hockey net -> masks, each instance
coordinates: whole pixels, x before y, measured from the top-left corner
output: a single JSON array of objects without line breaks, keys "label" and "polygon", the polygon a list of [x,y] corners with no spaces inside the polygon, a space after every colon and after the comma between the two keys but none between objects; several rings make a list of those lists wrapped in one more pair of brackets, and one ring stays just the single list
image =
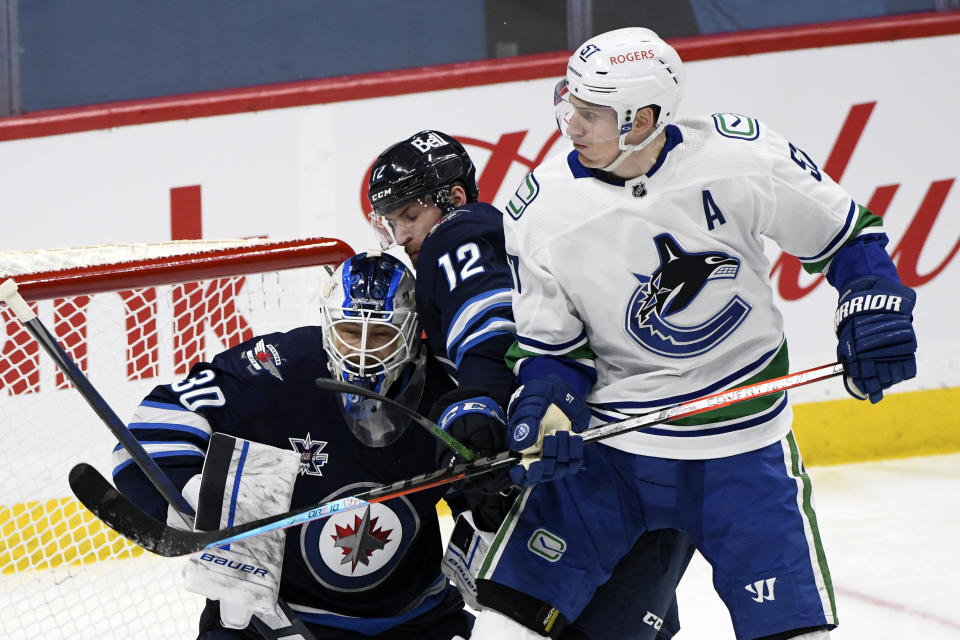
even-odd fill
[{"label": "hockey net", "polygon": [[[183,590],[180,577],[182,560],[155,557],[107,530],[73,498],[66,481],[69,469],[79,461],[90,462],[109,478],[114,437],[4,304],[0,306],[0,628],[0,639],[68,638],[194,638],[202,599]],[[352,254],[349,246],[337,240],[317,238],[277,243],[262,240],[194,241],[0,253],[0,280],[13,277],[25,299],[120,417],[128,420],[140,399],[156,384],[171,382],[185,375],[192,364],[258,334],[319,322],[319,291],[332,266]]]}]

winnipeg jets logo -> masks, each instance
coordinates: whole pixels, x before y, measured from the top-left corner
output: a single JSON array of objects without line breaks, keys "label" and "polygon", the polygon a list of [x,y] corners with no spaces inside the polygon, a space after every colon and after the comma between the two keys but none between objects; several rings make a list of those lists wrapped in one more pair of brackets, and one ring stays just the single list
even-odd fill
[{"label": "winnipeg jets logo", "polygon": [[377,528],[378,518],[371,518],[369,505],[362,517],[354,516],[354,522],[352,526],[343,527],[336,525],[336,534],[332,536],[335,546],[343,551],[343,556],[340,565],[351,564],[350,570],[355,571],[358,564],[370,565],[369,557],[376,551],[382,550],[390,540],[391,529]]},{"label": "winnipeg jets logo", "polygon": [[320,452],[327,445],[327,441],[312,441],[309,431],[304,439],[288,438],[291,445],[296,452],[300,454],[301,458],[299,470],[299,475],[323,476],[323,474],[320,468],[325,465],[328,459],[328,454]]},{"label": "winnipeg jets logo", "polygon": [[271,344],[266,344],[263,338],[256,343],[255,348],[244,351],[242,357],[248,361],[247,369],[251,374],[255,375],[263,371],[267,371],[271,375],[282,381],[283,379],[279,371],[282,361],[276,348]]},{"label": "winnipeg jets logo", "polygon": [[[307,523],[300,529],[299,546],[305,565],[319,585],[331,590],[355,593],[372,588],[390,578],[407,555],[420,529],[420,519],[417,511],[405,496],[387,502],[367,504],[355,510],[333,513],[329,517]],[[380,485],[376,483],[363,482],[341,486],[336,492],[322,497],[323,502],[354,495]]]},{"label": "winnipeg jets logo", "polygon": [[723,252],[686,252],[670,234],[661,234],[654,239],[661,265],[650,276],[634,274],[640,284],[628,303],[625,321],[627,333],[647,350],[670,358],[687,358],[705,353],[726,339],[743,321],[751,310],[751,306],[736,294],[713,316],[695,325],[685,326],[666,319],[684,312],[710,281],[737,278],[740,260]]}]

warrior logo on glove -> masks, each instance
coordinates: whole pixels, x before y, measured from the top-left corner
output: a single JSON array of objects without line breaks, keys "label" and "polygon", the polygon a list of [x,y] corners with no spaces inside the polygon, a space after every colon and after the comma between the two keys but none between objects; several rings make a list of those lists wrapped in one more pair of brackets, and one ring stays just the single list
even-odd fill
[{"label": "warrior logo on glove", "polygon": [[871,403],[879,402],[883,396],[883,391],[898,383],[916,376],[916,358],[917,340],[912,324],[912,313],[916,297],[915,292],[899,283],[880,277],[858,277],[844,287],[835,316],[835,323],[838,339],[837,356],[846,366],[845,386],[850,394],[859,399],[870,399]]},{"label": "warrior logo on glove", "polygon": [[[879,311],[900,312],[904,297],[896,295],[881,294],[877,295],[865,294],[847,300],[841,303],[835,314],[835,319],[834,323],[835,329],[849,316],[862,312]],[[913,304],[911,301],[910,307],[911,311]]]}]

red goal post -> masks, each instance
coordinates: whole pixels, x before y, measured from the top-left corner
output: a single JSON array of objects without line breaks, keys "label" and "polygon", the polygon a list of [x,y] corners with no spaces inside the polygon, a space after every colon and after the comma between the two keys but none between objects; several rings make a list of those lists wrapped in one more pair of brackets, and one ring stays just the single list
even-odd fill
[{"label": "red goal post", "polygon": [[[193,364],[255,335],[319,323],[319,292],[332,267],[354,253],[346,243],[326,237],[277,242],[260,239],[195,241],[0,252],[0,279],[13,278],[24,298],[123,420],[153,386],[179,379]],[[201,599],[184,591],[179,578],[181,563],[151,556],[105,529],[72,498],[65,477],[75,462],[88,461],[109,477],[114,437],[6,307],[0,304],[0,637],[29,639],[41,637],[150,638],[194,637]]]}]

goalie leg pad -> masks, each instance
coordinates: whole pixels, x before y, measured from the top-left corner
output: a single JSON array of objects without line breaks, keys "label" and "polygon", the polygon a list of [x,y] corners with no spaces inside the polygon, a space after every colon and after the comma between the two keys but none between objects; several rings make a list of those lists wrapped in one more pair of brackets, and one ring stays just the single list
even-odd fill
[{"label": "goalie leg pad", "polygon": [[442,572],[456,587],[469,607],[476,610],[481,608],[477,598],[477,577],[495,533],[481,531],[476,528],[471,512],[464,512],[458,515],[441,566]]},{"label": "goalie leg pad", "polygon": [[[240,524],[266,516],[284,512],[289,509],[294,485],[299,468],[300,456],[293,452],[216,433],[211,439],[203,469],[195,526],[196,530],[213,530]],[[188,590],[229,604],[231,608],[245,608],[252,612],[277,615],[276,605],[282,568],[285,531],[279,530],[220,548],[202,551],[192,555],[184,569],[185,586]]]}]

